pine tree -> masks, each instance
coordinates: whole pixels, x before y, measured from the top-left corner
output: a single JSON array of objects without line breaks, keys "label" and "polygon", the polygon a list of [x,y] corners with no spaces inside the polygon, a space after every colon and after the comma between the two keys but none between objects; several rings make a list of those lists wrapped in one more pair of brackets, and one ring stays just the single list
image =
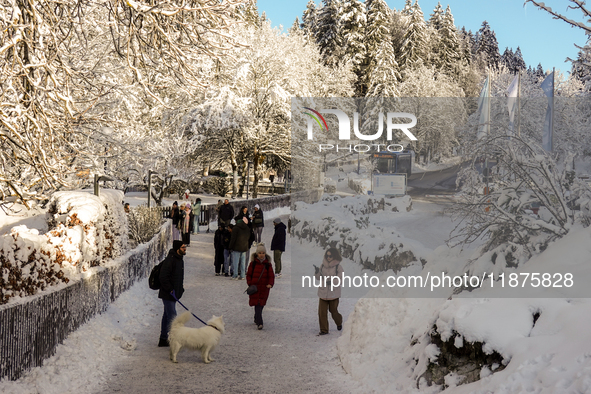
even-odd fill
[{"label": "pine tree", "polygon": [[366,51],[364,42],[366,20],[365,11],[365,5],[358,0],[343,0],[341,8],[340,28],[344,41],[344,55],[346,60],[351,62],[353,72],[357,75],[358,79],[356,86],[356,94],[360,96],[364,95],[364,90],[362,81],[363,63],[365,59],[365,55]]},{"label": "pine tree", "polygon": [[398,96],[398,92],[397,85],[401,78],[398,69],[398,65],[395,60],[394,49],[389,41],[386,40],[381,42],[375,55],[375,66],[371,68],[367,78],[368,82],[368,87],[366,96],[371,97],[394,97]]},{"label": "pine tree", "polygon": [[456,28],[454,24],[454,20],[449,5],[448,5],[442,18],[440,30],[439,29],[440,36],[439,59],[438,57],[439,68],[448,71],[448,75],[450,73],[461,59],[461,52],[460,45]]},{"label": "pine tree", "polygon": [[578,55],[576,60],[572,61],[571,73],[573,77],[584,83],[586,83],[591,80],[591,36],[585,46],[580,48]]},{"label": "pine tree", "polygon": [[479,29],[476,45],[476,53],[484,62],[486,66],[498,67],[500,56],[495,32],[491,29],[487,21],[484,21],[480,30]]},{"label": "pine tree", "polygon": [[401,11],[402,15],[408,16],[412,15],[413,11],[413,9],[412,0],[405,0],[405,5],[403,9]]},{"label": "pine tree", "polygon": [[336,66],[341,63],[344,54],[343,49],[344,38],[342,36],[340,20],[341,15],[340,12],[341,0],[323,0],[323,5],[319,12],[315,32],[315,38],[318,45],[325,64],[332,66]]},{"label": "pine tree", "polygon": [[300,26],[299,18],[296,15],[296,18],[294,22],[288,31],[288,32],[290,35],[294,34],[298,34],[302,33]]},{"label": "pine tree", "polygon": [[504,65],[511,72],[514,68],[514,64],[513,66],[515,56],[512,50],[507,47],[506,48],[503,54],[500,59],[500,64]]},{"label": "pine tree", "polygon": [[[383,42],[391,43],[389,24],[392,12],[384,0],[367,0],[366,4],[367,20],[364,43],[366,50],[366,57],[364,63],[365,67],[364,78],[364,82],[366,87],[370,85],[370,77],[378,63],[378,51]],[[392,47],[392,55],[395,53]]]},{"label": "pine tree", "polygon": [[303,14],[302,21],[300,26],[304,36],[309,39],[314,39],[318,14],[314,0],[310,0],[307,5],[306,9]]},{"label": "pine tree", "polygon": [[539,63],[534,73],[535,76],[539,78],[544,78],[545,76],[545,72],[541,64],[542,63]]},{"label": "pine tree", "polygon": [[471,43],[473,39],[471,31],[466,31],[465,27],[462,27],[459,35],[460,41],[460,47],[461,59],[469,64],[472,62],[472,53],[471,49],[472,47]]},{"label": "pine tree", "polygon": [[427,35],[427,30],[422,11],[418,3],[418,0],[416,0],[413,6],[412,11],[407,29],[403,37],[400,49],[400,57],[399,65],[403,74],[405,70],[410,69],[420,64],[425,64],[428,56]]},{"label": "pine tree", "polygon": [[516,73],[520,71],[521,70],[525,70],[526,68],[526,64],[524,60],[519,45],[514,53],[513,65],[514,69],[512,71]]},{"label": "pine tree", "polygon": [[441,5],[439,1],[438,3],[430,17],[428,24],[428,26],[429,26],[437,30],[438,30],[442,28],[444,12]]}]

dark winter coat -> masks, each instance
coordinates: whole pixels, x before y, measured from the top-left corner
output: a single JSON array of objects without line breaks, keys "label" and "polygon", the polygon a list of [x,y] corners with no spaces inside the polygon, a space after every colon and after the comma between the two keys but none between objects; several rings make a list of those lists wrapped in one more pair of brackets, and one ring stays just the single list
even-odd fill
[{"label": "dark winter coat", "polygon": [[180,212],[178,207],[172,209],[170,214],[170,218],[172,218],[173,224],[173,226],[177,227],[179,220],[180,216]]},{"label": "dark winter coat", "polygon": [[223,232],[222,230],[222,245],[224,249],[229,249],[230,242],[231,240],[231,236],[232,232],[227,228],[224,228]]},{"label": "dark winter coat", "polygon": [[234,208],[229,204],[223,204],[219,209],[219,218],[225,221],[227,221],[231,220],[234,216]]},{"label": "dark winter coat", "polygon": [[171,249],[167,257],[164,261],[162,265],[159,278],[161,286],[160,288],[158,298],[165,299],[171,301],[175,301],[175,300],[170,293],[174,290],[177,300],[182,297],[184,290],[183,284],[184,282],[184,265],[183,256],[180,255],[175,251]]},{"label": "dark winter coat", "polygon": [[214,236],[214,248],[216,251],[221,249],[222,251],[224,248],[224,231],[218,228],[219,229],[215,231]]},{"label": "dark winter coat", "polygon": [[246,278],[248,285],[257,285],[257,292],[249,296],[249,306],[254,306],[258,305],[265,306],[268,298],[270,289],[266,287],[269,285],[274,286],[274,279],[275,277],[272,266],[270,262],[271,259],[269,255],[265,255],[265,260],[262,262],[256,259],[256,254],[253,254],[251,258],[251,262],[248,267]]},{"label": "dark winter coat", "polygon": [[248,252],[249,248],[250,229],[242,220],[233,227],[232,232],[229,248],[230,250],[238,252]]},{"label": "dark winter coat", "polygon": [[272,239],[271,246],[270,250],[279,250],[283,252],[285,251],[286,237],[286,227],[284,223],[280,223],[275,225],[275,231]]},{"label": "dark winter coat", "polygon": [[241,222],[243,221],[243,217],[246,217],[248,221],[248,223],[247,224],[249,228],[252,228],[252,221],[248,213],[248,211],[246,214],[241,211],[234,219],[236,223]]},{"label": "dark winter coat", "polygon": [[262,210],[258,209],[259,210],[255,210],[252,217],[252,227],[264,227],[264,216]]}]

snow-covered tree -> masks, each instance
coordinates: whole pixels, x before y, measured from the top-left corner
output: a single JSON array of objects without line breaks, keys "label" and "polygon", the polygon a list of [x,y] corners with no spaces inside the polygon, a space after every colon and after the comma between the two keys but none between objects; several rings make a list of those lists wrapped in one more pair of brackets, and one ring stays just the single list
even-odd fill
[{"label": "snow-covered tree", "polygon": [[422,12],[417,0],[412,7],[412,13],[410,16],[409,21],[404,34],[400,48],[400,54],[398,58],[398,62],[404,79],[406,72],[414,68],[427,63],[428,54],[427,29]]},{"label": "snow-covered tree", "polygon": [[440,2],[439,1],[433,12],[430,16],[430,18],[428,22],[428,25],[436,30],[437,30],[441,29],[442,25],[442,21],[444,13],[443,9]]},{"label": "snow-covered tree", "polygon": [[483,63],[485,67],[494,67],[498,66],[500,58],[499,50],[495,32],[490,27],[487,21],[484,21],[477,35],[475,50],[476,57],[478,57]]},{"label": "snow-covered tree", "polygon": [[366,23],[366,14],[365,5],[358,0],[343,0],[341,7],[341,17],[339,22],[341,26],[340,30],[343,37],[343,41],[345,48],[344,59],[350,62],[353,70],[357,76],[356,87],[356,96],[363,96],[365,92],[366,88],[363,82],[363,75],[365,71],[366,47],[365,43]]},{"label": "snow-covered tree", "polygon": [[316,42],[320,49],[320,52],[323,57],[325,64],[335,66],[341,63],[344,55],[344,38],[341,29],[341,0],[323,0],[323,5],[318,12],[317,21],[315,31],[315,36]]},{"label": "snow-covered tree", "polygon": [[389,41],[385,40],[381,44],[376,51],[370,67],[368,69],[368,73],[366,78],[368,87],[366,97],[396,97],[399,95],[397,86],[401,78],[398,69],[398,65],[395,59],[394,49]]},{"label": "snow-covered tree", "polygon": [[446,73],[451,74],[454,69],[461,59],[461,52],[460,45],[456,28],[454,24],[454,20],[449,5],[441,18],[440,27],[438,31],[439,35],[438,46],[438,55],[435,63],[437,67],[445,71]]},{"label": "snow-covered tree", "polygon": [[315,41],[315,34],[317,19],[318,15],[316,5],[314,0],[309,0],[306,9],[303,13],[301,25],[300,26],[303,33],[306,38],[312,41]]}]

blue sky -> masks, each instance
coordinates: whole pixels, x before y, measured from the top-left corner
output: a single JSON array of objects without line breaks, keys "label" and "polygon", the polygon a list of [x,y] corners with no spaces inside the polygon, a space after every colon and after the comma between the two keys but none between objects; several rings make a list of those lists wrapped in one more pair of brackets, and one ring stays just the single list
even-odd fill
[{"label": "blue sky", "polygon": [[[581,29],[569,27],[565,22],[553,19],[550,15],[529,3],[524,8],[522,0],[450,0],[441,2],[444,9],[449,3],[457,28],[465,27],[474,33],[480,29],[482,23],[485,19],[495,32],[501,55],[506,47],[516,49],[519,45],[526,64],[535,67],[540,63],[547,70],[555,67],[564,72],[570,71],[570,63],[564,63],[566,57],[576,58],[578,51],[574,44],[582,46],[586,43],[587,37]],[[296,17],[300,18],[309,0],[258,0],[258,7],[260,12],[264,11],[274,26],[283,25],[286,31],[292,24]],[[575,20],[582,21],[581,13],[574,10],[567,10],[568,0],[544,0],[545,4]],[[438,0],[418,0],[427,20],[437,4]],[[391,8],[400,9],[404,7],[405,0],[385,0]],[[317,0],[316,5],[320,4],[322,0]]]}]

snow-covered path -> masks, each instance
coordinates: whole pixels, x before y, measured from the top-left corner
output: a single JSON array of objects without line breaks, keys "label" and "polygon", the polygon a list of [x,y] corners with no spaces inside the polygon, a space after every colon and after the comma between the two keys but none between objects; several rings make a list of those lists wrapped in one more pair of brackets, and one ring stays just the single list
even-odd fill
[{"label": "snow-covered path", "polygon": [[[181,301],[204,321],[214,315],[223,314],[226,325],[226,333],[213,353],[214,362],[207,365],[202,362],[198,352],[182,350],[178,357],[179,363],[174,365],[169,359],[168,348],[157,348],[162,307],[156,291],[148,289],[147,279],[140,281],[113,303],[107,312],[94,318],[71,335],[41,367],[35,368],[17,381],[0,381],[0,393],[112,393],[117,392],[149,394],[159,392],[182,393],[280,393],[308,392],[339,393],[355,392],[358,386],[342,369],[336,350],[336,342],[340,333],[331,321],[331,335],[318,337],[317,299],[292,298],[290,286],[291,261],[290,256],[291,238],[287,238],[287,249],[283,256],[283,277],[277,280],[263,313],[265,325],[264,330],[258,331],[253,323],[254,310],[248,304],[245,281],[236,281],[214,275],[213,258],[213,234],[202,233],[194,236],[185,259],[185,293]],[[272,215],[268,214],[263,235],[264,244],[270,245],[273,231]],[[345,319],[353,309],[356,300],[342,299],[340,309]],[[186,325],[199,328],[201,323],[194,318]],[[185,311],[177,304],[177,313]]]},{"label": "snow-covered path", "polygon": [[[317,299],[291,299],[289,245],[285,255],[283,277],[277,280],[263,313],[265,328],[260,332],[253,323],[254,309],[248,306],[248,297],[243,293],[246,287],[245,281],[236,281],[214,275],[213,258],[213,234],[194,235],[185,260],[185,294],[181,301],[199,317],[206,321],[213,314],[223,314],[227,330],[213,356],[215,361],[208,365],[203,363],[198,352],[181,351],[178,365],[168,360],[168,348],[157,348],[162,305],[155,292],[146,294],[147,300],[139,305],[145,309],[147,326],[137,326],[138,332],[132,333],[138,345],[127,357],[111,365],[107,381],[95,393],[123,392],[128,393],[170,392],[179,393],[249,393],[308,392],[342,393],[351,391],[352,382],[340,366],[335,347],[339,333],[333,326],[331,335],[318,337],[317,309]],[[264,244],[270,245],[273,227],[269,219],[263,234]],[[341,310],[346,317],[354,306],[354,300],[343,300]],[[188,325],[199,328],[202,324],[193,318]],[[185,310],[178,304],[177,313]],[[147,288],[147,284],[143,281],[139,285]]]}]

